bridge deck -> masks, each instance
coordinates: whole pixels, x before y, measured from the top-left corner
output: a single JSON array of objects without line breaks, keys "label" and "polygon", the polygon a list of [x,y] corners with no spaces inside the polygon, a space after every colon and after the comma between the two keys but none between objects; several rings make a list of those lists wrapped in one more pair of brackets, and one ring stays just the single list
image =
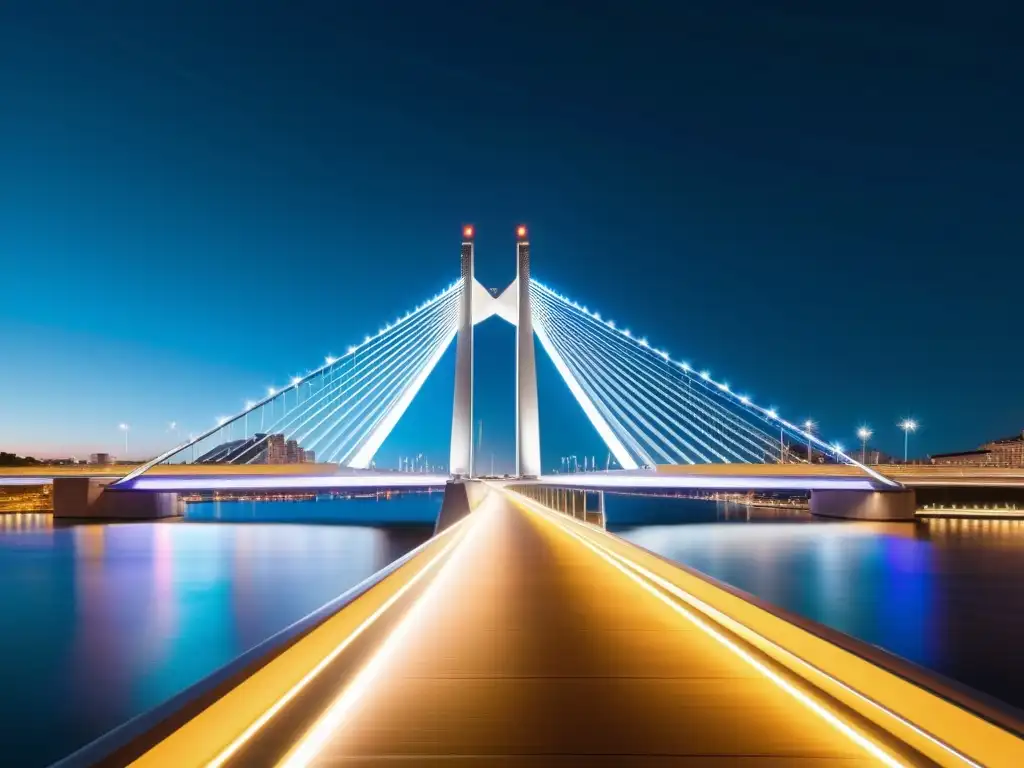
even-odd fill
[{"label": "bridge deck", "polygon": [[874,763],[869,753],[799,704],[791,696],[551,521],[519,509],[497,493],[484,501],[472,529],[406,623],[406,629],[355,708],[330,731],[320,749],[307,754],[318,765],[446,764],[460,758],[487,765],[587,764],[759,765],[852,766]]}]

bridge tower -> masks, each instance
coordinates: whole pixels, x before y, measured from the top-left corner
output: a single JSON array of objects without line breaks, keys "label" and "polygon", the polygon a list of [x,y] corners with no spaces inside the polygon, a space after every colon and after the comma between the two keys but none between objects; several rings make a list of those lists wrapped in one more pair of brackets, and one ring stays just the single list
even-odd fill
[{"label": "bridge tower", "polygon": [[531,310],[530,289],[530,245],[526,226],[518,226],[517,231],[517,291],[518,295],[516,333],[517,358],[516,373],[516,474],[521,477],[537,477],[542,474],[541,461],[534,335]]},{"label": "bridge tower", "polygon": [[473,415],[473,315],[472,299],[474,291],[474,228],[470,225],[463,227],[463,240],[461,250],[461,268],[462,290],[459,310],[456,355],[456,369],[449,468],[450,473],[454,476],[469,477],[473,472],[473,456],[472,437]]}]

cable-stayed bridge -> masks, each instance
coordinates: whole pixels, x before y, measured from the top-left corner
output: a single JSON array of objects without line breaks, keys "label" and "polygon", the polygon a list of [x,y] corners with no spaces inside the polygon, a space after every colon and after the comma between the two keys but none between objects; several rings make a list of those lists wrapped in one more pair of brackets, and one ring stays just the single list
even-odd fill
[{"label": "cable-stayed bridge", "polygon": [[[530,241],[525,226],[516,232],[516,279],[494,296],[475,277],[475,240],[472,226],[463,229],[460,278],[334,359],[247,405],[243,411],[161,455],[114,483],[112,489],[162,491],[228,488],[316,488],[376,485],[442,484],[449,478],[473,477],[473,382],[474,326],[496,316],[516,327],[516,476],[522,480],[596,488],[719,488],[899,491],[902,485],[866,466],[722,380],[653,346],[643,337],[541,283],[531,276]],[[414,477],[378,471],[373,458],[454,341],[457,350],[449,463],[446,472]],[[534,336],[551,361],[620,469],[615,472],[544,476],[542,468]],[[728,467],[709,473],[700,469],[711,465]]]},{"label": "cable-stayed bridge", "polygon": [[[603,529],[603,489],[734,488],[806,488],[847,517],[880,517],[913,510],[913,492],[791,423],[729,385],[669,355],[532,278],[526,228],[517,230],[517,278],[494,297],[475,280],[473,229],[464,230],[460,279],[371,337],[208,431],[137,468],[103,493],[114,499],[157,502],[190,490],[442,486],[446,489],[433,538],[209,677],[70,756],[61,765],[224,766],[471,762],[509,765],[564,764],[661,764],[837,762],[846,765],[1020,765],[1024,759],[1024,724],[1017,714],[884,651],[781,610],[685,567],[671,563]],[[516,479],[508,483],[473,479],[473,326],[496,315],[516,327]],[[384,472],[374,468],[375,455],[454,340],[457,345],[449,465],[443,474]],[[617,471],[542,474],[534,335],[620,467]],[[587,508],[592,490],[598,491],[598,509]]]}]

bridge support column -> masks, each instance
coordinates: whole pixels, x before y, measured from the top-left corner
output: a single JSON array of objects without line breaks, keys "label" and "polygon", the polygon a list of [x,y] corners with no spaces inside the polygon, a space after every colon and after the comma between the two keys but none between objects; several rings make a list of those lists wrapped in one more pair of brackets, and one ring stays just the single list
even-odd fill
[{"label": "bridge support column", "polygon": [[446,484],[442,506],[435,524],[435,535],[442,532],[449,527],[469,515],[490,491],[489,487],[480,481],[464,480],[453,480]]},{"label": "bridge support column", "polygon": [[517,232],[517,276],[518,310],[516,337],[517,354],[516,377],[516,471],[519,477],[538,477],[542,474],[540,449],[539,420],[534,337],[530,293],[530,245],[525,227],[520,227]]},{"label": "bridge support column", "polygon": [[811,490],[810,509],[812,515],[855,520],[876,521],[914,521],[917,506],[915,493],[912,488],[893,491],[827,490]]},{"label": "bridge support column", "polygon": [[111,490],[107,488],[115,480],[78,477],[54,478],[53,485],[54,519],[124,519],[145,520],[181,516],[184,511],[184,504],[177,493],[165,492],[125,491]]},{"label": "bridge support column", "polygon": [[474,253],[473,228],[468,226],[464,228],[461,255],[462,294],[460,299],[459,324],[456,347],[456,369],[449,468],[449,472],[456,477],[467,477],[473,475],[473,448],[472,443],[473,421],[473,322],[472,296],[474,285]]}]

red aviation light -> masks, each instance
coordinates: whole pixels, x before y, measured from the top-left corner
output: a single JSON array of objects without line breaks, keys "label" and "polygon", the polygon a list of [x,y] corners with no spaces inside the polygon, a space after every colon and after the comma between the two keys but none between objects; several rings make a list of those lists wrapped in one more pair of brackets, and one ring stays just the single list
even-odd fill
[{"label": "red aviation light", "polygon": [[464,239],[468,240],[473,238],[474,234],[474,229],[472,225],[465,225],[463,231],[463,235]]},{"label": "red aviation light", "polygon": [[526,237],[527,233],[527,228],[523,225],[519,225],[516,232],[518,238],[522,239]]}]

